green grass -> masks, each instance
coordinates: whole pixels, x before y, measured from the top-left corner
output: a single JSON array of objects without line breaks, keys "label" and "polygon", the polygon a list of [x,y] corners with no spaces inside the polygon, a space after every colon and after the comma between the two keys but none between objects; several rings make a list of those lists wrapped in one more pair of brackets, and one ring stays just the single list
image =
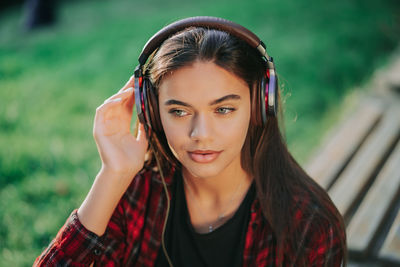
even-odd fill
[{"label": "green grass", "polygon": [[137,63],[139,52],[147,40],[164,25],[184,17],[200,15],[220,16],[242,24],[255,32],[267,45],[269,53],[274,57],[284,93],[287,136],[290,149],[300,162],[305,162],[310,152],[318,143],[325,132],[340,115],[339,108],[343,99],[353,87],[366,83],[375,68],[384,64],[391,52],[398,45],[400,33],[399,14],[400,9],[396,1],[350,1],[346,0],[330,1],[295,1],[287,2],[275,0],[261,1],[226,1],[134,1],[123,0],[119,1],[86,1],[62,2],[56,27],[27,33],[22,30],[22,10],[14,9],[2,14],[0,21],[0,201],[0,266],[30,266],[35,258],[54,236],[72,210],[78,207],[88,190],[100,166],[100,162],[92,135],[92,128],[95,109],[110,95],[116,92],[128,79]]}]

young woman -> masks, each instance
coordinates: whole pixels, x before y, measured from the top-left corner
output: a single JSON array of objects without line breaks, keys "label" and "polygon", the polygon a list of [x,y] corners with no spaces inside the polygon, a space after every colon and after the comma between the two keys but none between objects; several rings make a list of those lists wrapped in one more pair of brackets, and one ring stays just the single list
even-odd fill
[{"label": "young woman", "polygon": [[[277,116],[279,97],[274,65],[263,44],[253,33],[241,26],[222,19],[209,17],[195,17],[176,22],[159,31],[146,45],[139,59],[140,63],[133,76],[122,89],[97,108],[94,126],[94,135],[102,162],[102,166],[89,193],[79,209],[74,211],[54,240],[36,261],[35,265],[108,266],[340,266],[346,264],[346,249],[345,230],[342,218],[326,193],[311,179],[291,156],[281,135]],[[138,108],[140,123],[136,138],[129,130],[134,105]]]}]

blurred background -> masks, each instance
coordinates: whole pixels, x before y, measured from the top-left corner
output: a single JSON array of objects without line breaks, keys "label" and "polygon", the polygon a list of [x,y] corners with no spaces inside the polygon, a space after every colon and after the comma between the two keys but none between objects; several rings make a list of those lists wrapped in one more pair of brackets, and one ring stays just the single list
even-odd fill
[{"label": "blurred background", "polygon": [[237,0],[207,0],[199,1],[167,0],[139,1],[135,0],[63,1],[44,1],[42,10],[39,1],[3,1],[0,5],[0,213],[0,266],[31,266],[34,260],[49,243],[72,211],[80,205],[100,167],[100,161],[92,135],[93,120],[96,107],[122,87],[132,74],[140,51],[148,39],[162,27],[176,20],[191,16],[205,15],[222,17],[241,24],[253,31],[266,43],[269,54],[274,57],[284,99],[286,137],[290,150],[302,165],[321,141],[323,136],[337,121],[349,98],[354,97],[354,88],[362,88],[369,80],[374,70],[385,65],[398,45],[400,38],[400,3],[396,0],[379,1],[375,0],[300,0],[296,1],[260,0],[245,1]]}]

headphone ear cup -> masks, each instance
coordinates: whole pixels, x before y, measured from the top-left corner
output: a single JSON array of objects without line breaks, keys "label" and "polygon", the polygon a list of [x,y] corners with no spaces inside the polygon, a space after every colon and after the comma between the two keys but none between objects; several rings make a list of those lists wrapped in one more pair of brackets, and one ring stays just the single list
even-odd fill
[{"label": "headphone ear cup", "polygon": [[142,78],[141,76],[137,77],[135,76],[134,90],[135,100],[135,104],[138,118],[140,123],[141,123],[147,127],[147,122],[146,122],[143,98]]},{"label": "headphone ear cup", "polygon": [[270,69],[269,72],[268,91],[268,98],[266,102],[268,106],[268,115],[272,116],[276,116],[277,115],[278,103],[278,84],[277,77],[275,71],[275,69]]},{"label": "headphone ear cup", "polygon": [[261,79],[260,83],[259,98],[261,119],[264,126],[267,121],[267,116],[277,116],[277,107],[278,103],[277,98],[277,78],[275,74],[275,69],[267,69],[266,75]]},{"label": "headphone ear cup", "polygon": [[142,105],[144,108],[144,116],[146,120],[148,128],[150,129],[154,128],[152,126],[152,122],[150,116],[149,104],[148,97],[148,92],[149,82],[147,78],[144,78],[143,81],[143,91],[142,89],[143,95],[143,105]]}]

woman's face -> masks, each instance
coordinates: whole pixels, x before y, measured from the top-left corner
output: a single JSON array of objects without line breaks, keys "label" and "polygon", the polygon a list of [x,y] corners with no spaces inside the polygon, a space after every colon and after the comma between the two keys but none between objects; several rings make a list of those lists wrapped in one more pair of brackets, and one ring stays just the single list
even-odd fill
[{"label": "woman's face", "polygon": [[234,174],[240,167],[240,161],[241,151],[247,134],[250,117],[250,93],[246,82],[229,72],[211,62],[196,61],[193,65],[180,68],[164,78],[159,86],[159,104],[161,121],[171,150],[182,165],[184,173],[201,178],[213,177],[223,174]]}]

